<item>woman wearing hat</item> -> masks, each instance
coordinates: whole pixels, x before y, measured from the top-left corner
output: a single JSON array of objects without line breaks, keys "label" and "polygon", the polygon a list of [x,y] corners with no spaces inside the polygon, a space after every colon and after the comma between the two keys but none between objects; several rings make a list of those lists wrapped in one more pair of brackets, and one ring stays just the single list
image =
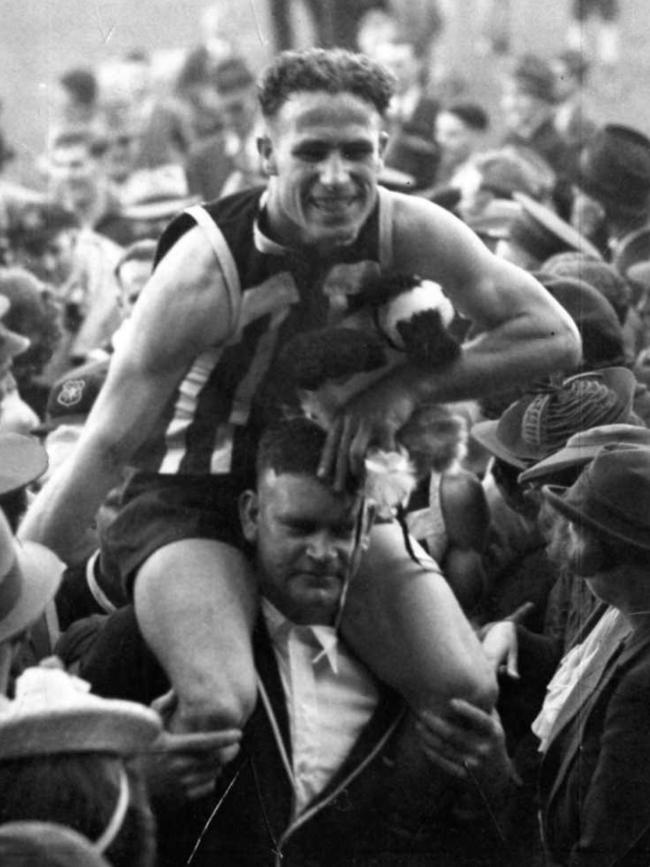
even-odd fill
[{"label": "woman wearing hat", "polygon": [[[570,544],[567,553],[575,572],[585,580],[593,593],[605,604],[585,626],[581,641],[566,655],[548,686],[546,698],[533,726],[542,756],[539,783],[543,837],[549,865],[556,867],[646,867],[650,860],[650,581],[650,446],[605,446],[571,487],[545,486],[543,492],[550,505],[571,521]],[[497,721],[474,708],[463,709],[462,703],[454,708],[455,719],[430,719],[430,756],[455,765],[459,777],[486,762],[503,761],[503,733]],[[540,679],[550,663],[547,651],[541,641],[519,645],[519,652]]]},{"label": "woman wearing hat", "polygon": [[95,853],[106,857],[113,867],[151,867],[155,862],[154,824],[142,776],[133,759],[150,749],[161,731],[161,720],[154,711],[132,702],[102,699],[87,692],[89,685],[57,669],[30,668],[16,682],[16,698],[0,706],[0,823],[23,821],[56,822],[70,827],[90,840]]}]

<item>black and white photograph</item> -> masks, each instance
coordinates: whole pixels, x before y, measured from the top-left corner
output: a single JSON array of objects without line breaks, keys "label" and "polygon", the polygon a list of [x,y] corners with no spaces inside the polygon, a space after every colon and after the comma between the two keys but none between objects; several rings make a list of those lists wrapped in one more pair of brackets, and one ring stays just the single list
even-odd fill
[{"label": "black and white photograph", "polygon": [[0,2],[0,867],[650,867],[650,5],[644,0],[15,0]]}]

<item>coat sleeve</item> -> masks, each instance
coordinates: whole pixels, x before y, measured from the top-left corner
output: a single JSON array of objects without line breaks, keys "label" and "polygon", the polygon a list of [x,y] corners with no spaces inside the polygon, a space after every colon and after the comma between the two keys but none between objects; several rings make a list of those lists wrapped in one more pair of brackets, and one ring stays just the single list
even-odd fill
[{"label": "coat sleeve", "polygon": [[650,864],[650,661],[646,658],[620,680],[606,707],[596,764],[580,814],[579,837],[572,850],[568,863],[571,867],[638,867]]}]

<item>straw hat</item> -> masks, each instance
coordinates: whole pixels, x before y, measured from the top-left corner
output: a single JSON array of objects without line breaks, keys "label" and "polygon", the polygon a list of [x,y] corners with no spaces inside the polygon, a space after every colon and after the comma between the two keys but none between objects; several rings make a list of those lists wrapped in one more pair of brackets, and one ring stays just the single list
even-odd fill
[{"label": "straw hat", "polygon": [[152,710],[135,702],[100,698],[89,692],[90,684],[59,669],[33,667],[27,669],[16,681],[15,699],[0,707],[0,760],[12,759],[52,754],[97,752],[124,755],[134,754],[146,750],[160,734],[162,727],[160,717]]}]

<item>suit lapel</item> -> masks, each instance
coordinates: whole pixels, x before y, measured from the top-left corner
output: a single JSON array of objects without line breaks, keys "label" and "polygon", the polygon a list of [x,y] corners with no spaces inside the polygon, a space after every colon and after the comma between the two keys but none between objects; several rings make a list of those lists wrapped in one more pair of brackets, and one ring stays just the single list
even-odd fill
[{"label": "suit lapel", "polygon": [[555,777],[547,802],[549,805],[559,789],[581,746],[586,724],[593,709],[610,684],[613,677],[638,656],[650,642],[650,633],[645,632],[641,634],[637,633],[619,640],[603,664],[594,669],[581,681],[582,689],[574,690],[558,715],[549,747],[549,753],[557,745],[558,736],[565,730],[568,736],[562,745],[563,757]]}]

